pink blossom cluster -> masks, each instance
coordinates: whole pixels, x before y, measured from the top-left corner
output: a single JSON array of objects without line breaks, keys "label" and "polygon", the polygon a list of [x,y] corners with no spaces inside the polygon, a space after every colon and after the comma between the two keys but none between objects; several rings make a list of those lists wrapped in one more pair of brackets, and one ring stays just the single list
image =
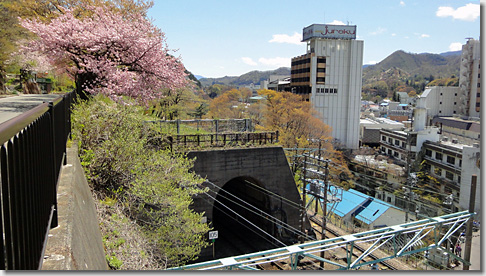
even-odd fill
[{"label": "pink blossom cluster", "polygon": [[122,96],[129,96],[147,103],[152,100],[163,97],[162,90],[180,88],[188,84],[181,59],[172,56],[166,42],[165,34],[140,14],[134,14],[122,17],[122,15],[103,7],[86,7],[93,12],[92,16],[84,18],[76,18],[71,10],[67,10],[61,15],[48,23],[43,23],[37,20],[21,20],[22,26],[36,34],[39,38],[33,41],[26,46],[30,51],[39,51],[47,55],[51,63],[56,66],[67,66],[67,70],[73,73],[77,79],[87,79],[81,76],[88,76],[87,81],[76,85],[83,85],[83,89],[91,93],[102,93],[115,98]]}]

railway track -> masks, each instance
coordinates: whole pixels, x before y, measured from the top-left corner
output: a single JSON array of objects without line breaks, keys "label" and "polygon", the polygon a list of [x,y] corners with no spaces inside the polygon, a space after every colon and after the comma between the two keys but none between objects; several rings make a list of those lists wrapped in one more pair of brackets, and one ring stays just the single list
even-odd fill
[{"label": "railway track", "polygon": [[[398,270],[398,269],[388,262],[384,261],[383,261],[378,264],[380,270]],[[326,229],[326,234],[325,238],[332,238],[337,237],[340,235],[333,230],[328,228],[326,228]],[[309,216],[309,220],[313,222],[318,225],[322,225],[322,222],[314,216]],[[354,248],[358,250],[358,251],[365,252],[365,249],[360,246],[356,244],[354,244]],[[367,256],[372,260],[377,260],[380,258],[375,255],[371,253]],[[322,236],[322,231],[313,227],[314,230]],[[358,257],[358,255],[354,253],[353,252],[353,256]],[[369,259],[367,260],[363,260],[366,261],[370,261]],[[332,235],[332,236],[328,235],[328,233]],[[345,251],[345,248],[341,250]]]}]

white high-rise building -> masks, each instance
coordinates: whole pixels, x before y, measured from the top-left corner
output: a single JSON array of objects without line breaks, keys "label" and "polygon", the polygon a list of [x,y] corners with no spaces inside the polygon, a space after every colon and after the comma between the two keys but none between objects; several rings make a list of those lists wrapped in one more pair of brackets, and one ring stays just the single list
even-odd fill
[{"label": "white high-rise building", "polygon": [[292,58],[291,77],[291,88],[293,93],[304,95],[303,99],[311,102],[313,108],[317,110],[322,117],[323,122],[332,127],[332,136],[340,142],[347,149],[357,149],[359,144],[360,103],[361,99],[363,54],[364,41],[356,40],[356,26],[344,25],[313,24],[303,29],[303,41],[307,42],[307,54]]},{"label": "white high-rise building", "polygon": [[461,114],[471,118],[480,118],[480,99],[481,89],[480,85],[481,81],[480,72],[481,71],[480,66],[481,45],[479,40],[469,39],[466,44],[462,46],[462,51],[460,68],[459,87],[460,92],[458,96],[459,98],[459,114]]}]

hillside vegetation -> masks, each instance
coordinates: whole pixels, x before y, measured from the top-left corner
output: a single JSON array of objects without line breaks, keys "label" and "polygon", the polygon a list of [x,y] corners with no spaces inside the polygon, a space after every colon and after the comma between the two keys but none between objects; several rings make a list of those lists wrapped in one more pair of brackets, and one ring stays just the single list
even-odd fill
[{"label": "hillside vegetation", "polygon": [[200,223],[203,215],[195,212],[189,208],[193,201],[191,197],[206,191],[198,186],[205,180],[189,170],[193,167],[193,160],[189,160],[183,155],[160,149],[155,145],[144,121],[155,118],[144,115],[146,109],[127,98],[124,103],[116,103],[101,94],[89,100],[75,105],[72,116],[73,130],[73,141],[79,142],[80,158],[93,193],[98,200],[96,201],[107,261],[112,269],[145,270],[155,270],[184,264],[189,261],[195,260],[203,247],[208,246],[205,235],[210,229],[207,224]]},{"label": "hillside vegetation", "polygon": [[407,53],[401,50],[393,53],[382,61],[375,65],[367,66],[363,71],[363,78],[362,99],[367,100],[371,100],[377,102],[385,97],[392,98],[396,92],[405,92],[414,94],[418,94],[422,93],[426,86],[438,85],[445,86],[452,86],[457,85],[460,65],[460,52],[452,52],[441,54],[428,54],[430,53],[417,54]]}]

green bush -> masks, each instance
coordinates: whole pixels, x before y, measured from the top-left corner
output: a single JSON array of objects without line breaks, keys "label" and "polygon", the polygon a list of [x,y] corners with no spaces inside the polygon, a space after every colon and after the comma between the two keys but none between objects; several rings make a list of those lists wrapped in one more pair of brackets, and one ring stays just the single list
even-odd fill
[{"label": "green bush", "polygon": [[198,185],[202,183],[203,179],[190,171],[194,163],[182,154],[171,153],[167,150],[157,149],[147,143],[149,139],[144,122],[147,118],[144,114],[144,108],[129,102],[117,103],[103,96],[97,96],[87,102],[81,102],[75,106],[72,117],[73,129],[73,139],[79,143],[80,157],[93,190],[101,195],[105,202],[116,202],[118,206],[123,206],[123,213],[141,227],[146,238],[158,246],[157,259],[166,260],[166,266],[181,265],[196,258],[202,248],[209,245],[203,235],[210,230],[208,226],[200,223],[202,216],[188,208],[192,201],[192,196],[204,192]]}]

